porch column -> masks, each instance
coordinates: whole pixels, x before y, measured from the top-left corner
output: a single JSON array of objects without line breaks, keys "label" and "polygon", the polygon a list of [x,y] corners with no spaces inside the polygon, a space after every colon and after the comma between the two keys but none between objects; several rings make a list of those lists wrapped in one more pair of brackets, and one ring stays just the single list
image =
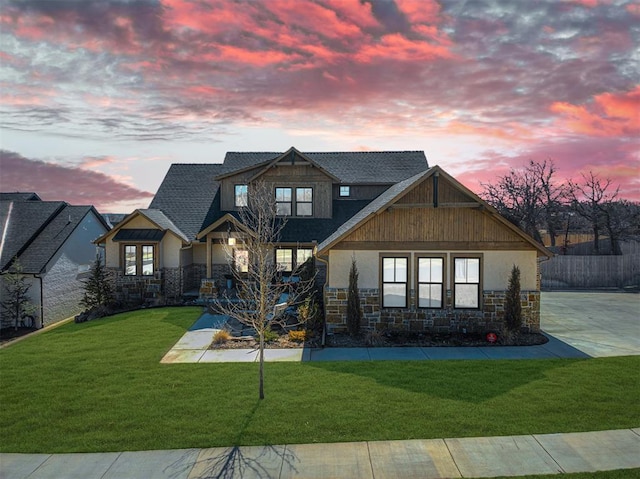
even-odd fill
[{"label": "porch column", "polygon": [[206,275],[207,279],[211,279],[212,277],[212,238],[209,233],[206,238]]}]

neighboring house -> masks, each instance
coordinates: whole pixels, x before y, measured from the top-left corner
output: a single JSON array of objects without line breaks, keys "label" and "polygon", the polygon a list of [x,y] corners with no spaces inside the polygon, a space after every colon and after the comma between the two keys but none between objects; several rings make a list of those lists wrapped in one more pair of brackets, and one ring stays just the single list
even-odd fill
[{"label": "neighboring house", "polygon": [[[107,231],[108,227],[99,214],[92,206],[73,206],[63,202],[41,201],[36,193],[0,193],[0,275],[9,271],[15,258],[19,260],[24,275],[30,279],[29,297],[37,309],[34,327],[41,327],[65,319],[81,311],[79,304],[83,294],[83,279],[96,257],[97,251],[93,241]],[[3,315],[2,327],[10,326]]]},{"label": "neighboring house", "polygon": [[[173,164],[148,209],[137,210],[96,241],[105,247],[106,265],[117,273],[116,291],[122,300],[175,302],[188,291],[198,289],[203,281],[223,285],[232,268],[240,268],[248,260],[237,225],[238,211],[246,205],[252,182],[261,181],[273,191],[279,213],[288,219],[272,255],[282,272],[292,271],[309,257],[316,255],[320,281],[325,283],[326,317],[330,330],[344,330],[349,266],[354,255],[360,270],[360,286],[364,312],[370,327],[395,326],[423,330],[481,330],[497,325],[512,264],[521,266],[525,319],[531,330],[539,330],[539,292],[538,257],[551,254],[439,168],[429,168],[423,151],[303,153],[293,148],[284,153],[227,153],[223,164]],[[233,238],[232,258],[225,253]],[[453,271],[465,274],[461,280]]]}]

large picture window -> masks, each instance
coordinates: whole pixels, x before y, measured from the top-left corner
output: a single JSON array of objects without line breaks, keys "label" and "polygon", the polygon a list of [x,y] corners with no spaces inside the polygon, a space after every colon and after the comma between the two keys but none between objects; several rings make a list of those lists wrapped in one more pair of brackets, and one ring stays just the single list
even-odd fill
[{"label": "large picture window", "polygon": [[418,257],[417,262],[418,304],[418,308],[443,308],[443,290],[444,268],[444,258],[440,257]]},{"label": "large picture window", "polygon": [[124,245],[124,274],[127,276],[135,276],[140,274],[144,276],[151,276],[154,274],[155,266],[155,247],[152,245]]},{"label": "large picture window", "polygon": [[301,187],[296,189],[296,216],[312,216],[313,212],[313,189],[309,187]]},{"label": "large picture window", "polygon": [[292,213],[292,188],[288,187],[278,187],[275,189],[276,209],[276,214],[280,216],[290,216]]},{"label": "large picture window", "polygon": [[248,186],[244,184],[241,185],[235,185],[234,199],[234,203],[235,207],[248,207]]},{"label": "large picture window", "polygon": [[480,286],[481,258],[477,257],[454,257],[454,308],[478,309],[480,306]]},{"label": "large picture window", "polygon": [[382,306],[386,308],[407,308],[408,266],[408,257],[398,257],[382,256]]}]

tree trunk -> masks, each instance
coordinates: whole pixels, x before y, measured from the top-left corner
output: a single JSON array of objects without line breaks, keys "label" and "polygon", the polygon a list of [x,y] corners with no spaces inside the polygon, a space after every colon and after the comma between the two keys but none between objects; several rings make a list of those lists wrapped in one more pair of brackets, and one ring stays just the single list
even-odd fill
[{"label": "tree trunk", "polygon": [[259,398],[260,400],[264,399],[264,331],[260,331],[259,338],[260,339],[259,344]]},{"label": "tree trunk", "polygon": [[593,230],[594,236],[593,245],[594,243],[594,250],[595,254],[599,254],[599,230],[598,226],[594,226]]}]

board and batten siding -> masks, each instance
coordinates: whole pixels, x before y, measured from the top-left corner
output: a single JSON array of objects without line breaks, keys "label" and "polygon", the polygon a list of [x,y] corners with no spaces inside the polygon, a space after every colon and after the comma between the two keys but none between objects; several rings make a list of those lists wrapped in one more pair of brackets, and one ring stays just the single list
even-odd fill
[{"label": "board and batten siding", "polygon": [[[313,218],[332,218],[332,180],[317,168],[309,165],[293,165],[279,164],[270,168],[263,174],[258,177],[258,181],[263,181],[269,190],[275,192],[275,187],[291,187],[295,204],[295,187],[313,187]],[[221,210],[226,211],[232,211],[237,209],[234,204],[235,185],[245,184],[261,170],[255,169],[248,172],[244,172],[223,179],[221,185]]]}]

